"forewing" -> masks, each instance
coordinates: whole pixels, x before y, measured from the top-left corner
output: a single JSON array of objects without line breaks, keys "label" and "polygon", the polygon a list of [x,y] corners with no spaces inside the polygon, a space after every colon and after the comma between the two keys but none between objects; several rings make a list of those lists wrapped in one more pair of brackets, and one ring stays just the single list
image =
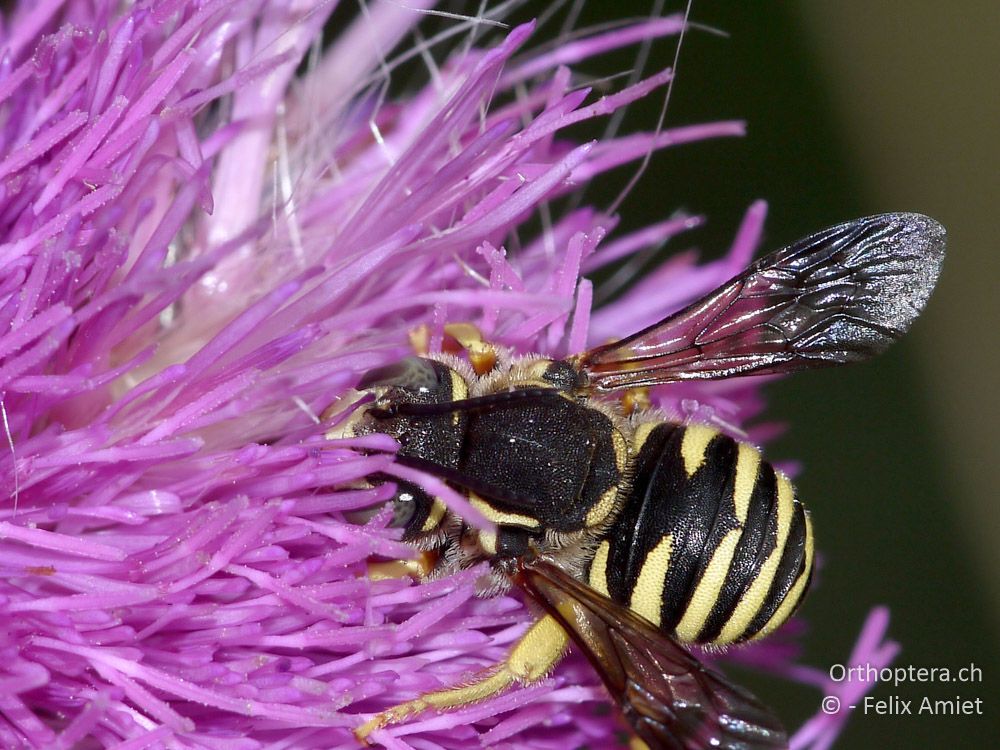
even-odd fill
[{"label": "forewing", "polygon": [[865,360],[881,352],[904,333],[924,307],[939,275],[945,247],[945,230],[938,222],[919,214],[895,213],[855,220],[820,232],[764,257],[718,289],[670,317],[620,341],[585,352],[575,362],[589,375],[592,386],[604,390],[685,380],[787,372]]},{"label": "forewing", "polygon": [[580,582],[550,562],[538,560],[523,564],[515,577],[521,587],[559,621],[597,669],[606,686],[639,737],[649,746],[650,750],[702,750],[709,747],[725,750],[771,750],[788,747],[787,737],[779,721],[756,698],[700,663],[688,652],[641,617]]}]

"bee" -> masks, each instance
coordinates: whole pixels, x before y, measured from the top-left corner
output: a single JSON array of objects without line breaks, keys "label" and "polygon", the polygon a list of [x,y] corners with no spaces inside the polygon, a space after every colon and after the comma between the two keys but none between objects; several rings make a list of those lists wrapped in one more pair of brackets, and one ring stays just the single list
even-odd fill
[{"label": "bee", "polygon": [[[811,520],[786,476],[763,459],[757,448],[705,425],[672,421],[655,409],[643,407],[642,388],[683,381],[784,373],[865,360],[883,351],[909,328],[926,304],[938,276],[945,249],[945,230],[936,221],[916,213],[893,213],[855,220],[822,231],[762,258],[716,290],[652,326],[616,341],[558,361],[537,355],[520,356],[467,335],[468,361],[446,354],[410,358],[365,373],[356,389],[370,399],[329,437],[386,433],[399,441],[396,463],[432,474],[462,493],[493,524],[490,529],[472,526],[415,484],[398,480],[392,524],[402,529],[402,538],[433,557],[428,578],[487,562],[489,571],[477,593],[491,596],[516,586],[533,605],[538,617],[501,663],[469,683],[429,693],[378,714],[355,732],[359,739],[427,709],[445,710],[483,700],[514,685],[541,679],[553,669],[572,642],[588,657],[637,737],[652,750],[714,748],[786,748],[788,740],[779,720],[754,697],[699,661],[688,646],[722,647],[762,638],[782,624],[798,607],[811,580],[814,544]],[[615,393],[640,394],[626,409]]]}]

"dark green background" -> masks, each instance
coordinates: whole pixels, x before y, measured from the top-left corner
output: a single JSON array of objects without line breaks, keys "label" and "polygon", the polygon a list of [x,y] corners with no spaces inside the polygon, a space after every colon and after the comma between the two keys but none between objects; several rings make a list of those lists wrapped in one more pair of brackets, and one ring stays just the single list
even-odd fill
[{"label": "dark green background", "polygon": [[[998,650],[988,615],[990,607],[976,582],[993,573],[976,570],[964,539],[957,531],[954,481],[944,472],[940,443],[927,417],[936,406],[921,386],[912,339],[904,342],[873,363],[800,375],[770,386],[768,418],[786,420],[789,431],[767,449],[771,459],[800,459],[804,468],[797,480],[800,495],[812,510],[824,563],[818,584],[802,611],[810,624],[808,661],[824,668],[847,659],[862,621],[873,604],[888,604],[893,615],[889,634],[904,647],[895,664],[956,669],[974,663],[982,669],[982,684],[909,684],[877,687],[875,696],[897,695],[917,705],[921,698],[984,698],[983,717],[921,717],[854,716],[837,748],[886,748],[993,747],[997,744]],[[709,217],[708,225],[687,236],[674,249],[695,245],[710,255],[726,249],[748,204],[761,197],[770,203],[765,249],[772,249],[842,220],[889,210],[931,210],[921,206],[878,206],[866,193],[858,165],[840,134],[823,74],[790,15],[783,10],[761,11],[758,3],[696,3],[692,19],[729,32],[728,39],[698,30],[686,36],[667,118],[667,126],[741,117],[749,123],[749,136],[684,146],[656,155],[637,189],[621,208],[626,229],[662,219],[678,207]],[[810,688],[790,688],[774,680],[751,676],[745,681],[793,727],[817,708],[820,696]],[[649,12],[650,3],[589,3],[576,27]],[[663,98],[658,95],[631,107],[622,132],[652,126]],[[573,67],[596,78],[630,68],[635,51]],[[607,206],[632,171],[625,171],[587,192],[588,200]],[[655,44],[646,71],[668,67],[673,62],[674,40]]]}]

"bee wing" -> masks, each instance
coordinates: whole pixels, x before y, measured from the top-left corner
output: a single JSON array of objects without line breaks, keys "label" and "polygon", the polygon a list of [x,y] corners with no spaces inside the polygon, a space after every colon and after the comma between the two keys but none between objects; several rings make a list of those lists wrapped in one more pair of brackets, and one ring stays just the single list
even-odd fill
[{"label": "bee wing", "polygon": [[883,351],[906,331],[924,307],[937,279],[945,250],[945,229],[936,221],[915,213],[894,213],[853,220],[813,235],[758,260],[738,276],[681,311],[625,339],[590,350],[576,358],[575,363],[589,375],[592,386],[605,390],[693,379],[710,379],[753,374],[781,373],[865,360]]},{"label": "bee wing", "polygon": [[577,580],[553,564],[537,559],[522,563],[514,577],[516,582],[563,626],[592,663],[638,736],[653,750],[702,750],[709,747],[725,750],[774,750],[788,747],[787,736],[779,721],[752,695],[701,664],[690,653],[638,615]]}]

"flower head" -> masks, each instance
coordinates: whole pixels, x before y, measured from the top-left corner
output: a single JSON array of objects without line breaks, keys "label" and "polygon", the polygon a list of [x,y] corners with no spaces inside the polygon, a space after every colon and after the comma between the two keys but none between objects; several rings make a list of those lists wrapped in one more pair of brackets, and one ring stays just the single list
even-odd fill
[{"label": "flower head", "polygon": [[[315,417],[356,382],[359,373],[409,353],[408,333],[426,325],[431,350],[441,349],[445,322],[467,319],[513,350],[562,356],[645,325],[722,282],[748,262],[760,233],[764,207],[754,206],[727,257],[699,266],[691,254],[677,256],[594,313],[590,272],[666,241],[699,222],[682,214],[633,234],[614,236],[616,218],[588,205],[550,211],[555,202],[608,170],[666,146],[743,132],[739,122],[711,123],[578,144],[562,134],[572,124],[613,113],[669,82],[667,70],[598,98],[565,67],[614,47],[678,32],[680,21],[668,18],[627,25],[532,52],[530,24],[473,45],[484,19],[456,19],[443,33],[389,56],[422,18],[418,7],[373,3],[324,50],[321,41],[331,4],[318,2],[223,2],[27,3],[17,7],[0,35],[0,402],[3,431],[0,477],[9,500],[0,509],[0,747],[354,747],[351,729],[373,711],[449,683],[500,659],[528,623],[528,614],[516,596],[476,599],[473,570],[427,584],[367,575],[367,561],[410,557],[383,511],[361,527],[343,514],[385,501],[392,487],[361,484],[372,473],[397,474],[391,442],[378,436],[329,443]],[[621,729],[590,666],[571,656],[552,678],[453,713],[424,716],[384,734],[388,747],[480,747],[484,742],[543,748],[605,743]],[[763,407],[753,382],[678,387],[658,395],[664,409],[738,430]],[[412,56],[426,61],[428,81],[400,95],[387,86],[392,72]],[[758,651],[764,667],[788,671],[788,655]],[[809,741],[831,727],[809,724]]]}]

